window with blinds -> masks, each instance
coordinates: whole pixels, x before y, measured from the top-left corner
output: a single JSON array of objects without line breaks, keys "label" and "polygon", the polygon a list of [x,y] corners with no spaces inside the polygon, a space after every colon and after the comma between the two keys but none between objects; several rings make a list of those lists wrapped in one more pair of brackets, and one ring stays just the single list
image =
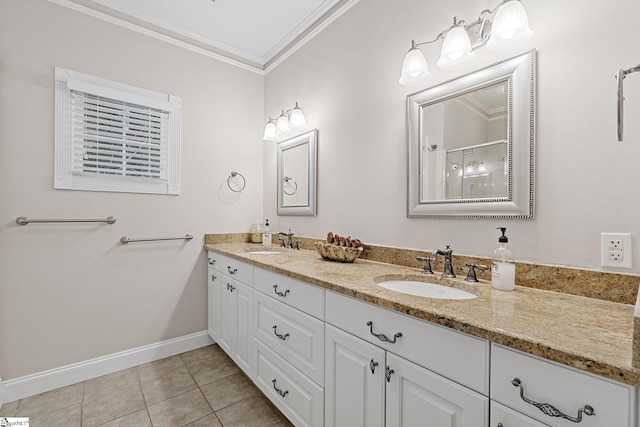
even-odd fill
[{"label": "window with blinds", "polygon": [[175,97],[132,87],[57,68],[56,73],[56,161],[55,188],[87,190],[179,194],[179,141],[180,99]]}]

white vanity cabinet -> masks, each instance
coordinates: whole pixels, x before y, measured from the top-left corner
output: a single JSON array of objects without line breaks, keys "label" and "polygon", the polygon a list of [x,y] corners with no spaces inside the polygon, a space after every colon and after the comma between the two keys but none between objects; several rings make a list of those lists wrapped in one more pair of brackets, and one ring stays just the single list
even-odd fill
[{"label": "white vanity cabinet", "polygon": [[255,269],[255,293],[253,337],[254,341],[253,362],[255,369],[254,382],[275,405],[297,426],[307,426],[320,427],[324,426],[324,336],[325,332],[324,313],[324,290],[300,281],[262,269]]},{"label": "white vanity cabinet", "polygon": [[[488,426],[489,404],[488,397],[435,372],[434,368],[445,372],[464,384],[472,384],[475,388],[488,391],[488,366],[489,342],[414,319],[331,292],[326,292],[326,366],[325,383],[326,405],[326,426],[389,426],[398,427],[423,425],[426,419],[432,425],[440,427],[484,427]],[[469,366],[480,371],[471,372]]]},{"label": "white vanity cabinet", "polygon": [[247,375],[252,376],[251,351],[253,334],[252,329],[254,307],[253,288],[253,266],[218,254],[209,252],[209,280],[208,307],[214,311],[208,315],[211,330],[213,325],[213,338],[218,344],[236,363]]},{"label": "white vanity cabinet", "polygon": [[[491,399],[507,406],[553,427],[562,427],[575,426],[578,422],[581,427],[636,427],[636,407],[637,391],[635,387],[627,385],[581,371],[505,347],[492,343],[491,364]],[[564,414],[571,419],[564,418],[560,413]]]},{"label": "white vanity cabinet", "polygon": [[326,427],[402,427],[424,425],[439,427],[565,427],[578,425],[586,427],[639,427],[638,402],[640,398],[637,388],[525,353],[316,286],[209,251],[208,286],[208,332],[295,426]]}]

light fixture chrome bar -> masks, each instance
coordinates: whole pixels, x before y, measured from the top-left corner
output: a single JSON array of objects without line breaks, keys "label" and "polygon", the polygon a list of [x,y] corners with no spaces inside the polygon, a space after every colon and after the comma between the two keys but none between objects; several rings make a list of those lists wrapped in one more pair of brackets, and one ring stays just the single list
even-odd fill
[{"label": "light fixture chrome bar", "polygon": [[114,216],[110,216],[104,219],[35,219],[22,216],[16,218],[16,223],[19,225],[26,225],[30,223],[77,223],[100,222],[104,222],[109,224],[113,224],[116,222],[116,218]]},{"label": "light fixture chrome bar", "polygon": [[126,244],[132,242],[147,242],[156,241],[179,240],[186,240],[188,241],[193,239],[193,234],[187,234],[183,237],[170,237],[148,238],[130,238],[127,236],[123,236],[120,240],[121,244]]},{"label": "light fixture chrome bar", "polygon": [[623,133],[624,111],[624,101],[623,86],[623,82],[627,74],[629,74],[640,71],[640,64],[627,70],[621,69],[615,74],[617,81],[617,125],[618,141],[621,142],[623,141]]}]

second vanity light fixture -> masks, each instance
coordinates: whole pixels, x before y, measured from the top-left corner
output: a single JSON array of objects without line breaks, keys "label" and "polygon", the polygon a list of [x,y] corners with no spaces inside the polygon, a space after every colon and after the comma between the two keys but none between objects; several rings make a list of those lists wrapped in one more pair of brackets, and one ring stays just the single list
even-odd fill
[{"label": "second vanity light fixture", "polygon": [[449,70],[461,67],[468,63],[474,56],[474,50],[486,45],[488,49],[493,50],[505,49],[530,37],[533,31],[529,27],[527,14],[520,0],[503,0],[492,10],[486,9],[481,12],[477,20],[469,24],[454,17],[452,26],[438,34],[434,40],[421,43],[411,42],[411,47],[405,57],[402,69],[402,75],[398,82],[403,85],[412,85],[424,82],[429,73],[426,59],[418,46],[433,43],[439,40],[443,40],[440,57],[437,63],[439,68]]},{"label": "second vanity light fixture", "polygon": [[306,119],[303,111],[299,106],[297,101],[294,108],[286,111],[282,110],[281,114],[277,119],[273,119],[270,117],[265,127],[263,139],[267,141],[277,141],[284,135],[286,135],[289,131],[299,129],[306,126]]}]

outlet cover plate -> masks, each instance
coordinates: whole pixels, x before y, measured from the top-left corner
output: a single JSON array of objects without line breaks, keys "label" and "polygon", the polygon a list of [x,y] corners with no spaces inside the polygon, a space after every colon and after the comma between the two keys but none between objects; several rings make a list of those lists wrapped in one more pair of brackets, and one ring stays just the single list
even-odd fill
[{"label": "outlet cover plate", "polygon": [[628,268],[632,268],[632,241],[630,233],[601,233],[601,266],[607,267]]}]

